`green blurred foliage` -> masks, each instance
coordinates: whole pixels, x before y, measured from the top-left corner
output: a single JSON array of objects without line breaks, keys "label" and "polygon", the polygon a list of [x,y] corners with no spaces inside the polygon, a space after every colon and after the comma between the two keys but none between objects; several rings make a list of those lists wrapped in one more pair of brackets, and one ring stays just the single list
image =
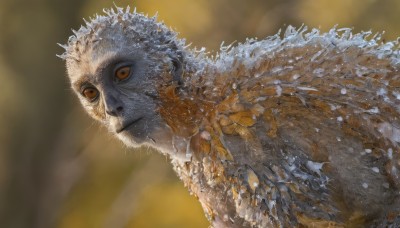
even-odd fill
[{"label": "green blurred foliage", "polygon": [[[76,228],[97,227],[208,227],[200,206],[174,175],[167,159],[147,148],[137,150],[126,148],[99,125],[88,118],[81,108],[69,87],[63,62],[54,56],[64,51],[55,43],[65,43],[73,28],[77,29],[85,18],[113,6],[111,0],[34,0],[1,0],[0,5],[0,203],[0,227],[20,228],[25,227],[72,227]],[[212,54],[219,49],[222,41],[226,44],[243,41],[248,37],[262,38],[275,33],[288,25],[318,27],[325,32],[337,24],[341,27],[352,27],[355,31],[370,30],[375,32],[386,31],[385,40],[392,40],[400,35],[400,0],[247,0],[139,0],[133,1],[121,0],[114,3],[119,6],[129,5],[152,16],[158,11],[159,18],[176,30],[194,47],[206,47]]]}]

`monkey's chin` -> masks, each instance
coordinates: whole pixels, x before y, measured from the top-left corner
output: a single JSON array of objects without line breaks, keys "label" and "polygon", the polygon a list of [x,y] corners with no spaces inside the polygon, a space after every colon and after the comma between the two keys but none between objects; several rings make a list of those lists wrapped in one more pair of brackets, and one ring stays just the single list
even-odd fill
[{"label": "monkey's chin", "polygon": [[127,130],[124,131],[117,134],[117,138],[123,142],[126,146],[134,148],[139,147],[145,143],[146,143],[146,137],[141,137],[135,136],[137,135]]}]

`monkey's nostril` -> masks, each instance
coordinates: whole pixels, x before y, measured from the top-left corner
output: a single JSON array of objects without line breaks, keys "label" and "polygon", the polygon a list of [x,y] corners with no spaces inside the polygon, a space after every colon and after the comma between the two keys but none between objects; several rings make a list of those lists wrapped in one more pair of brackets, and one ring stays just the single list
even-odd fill
[{"label": "monkey's nostril", "polygon": [[117,116],[125,109],[121,107],[123,106],[118,106],[117,108],[110,110],[106,110],[106,113],[111,116]]},{"label": "monkey's nostril", "polygon": [[110,116],[116,116],[117,115],[115,111],[111,110],[110,112],[110,110],[106,110],[106,113]]},{"label": "monkey's nostril", "polygon": [[106,112],[108,115],[113,116],[118,116],[123,111],[123,107],[121,106],[119,106],[114,109],[107,109]]}]

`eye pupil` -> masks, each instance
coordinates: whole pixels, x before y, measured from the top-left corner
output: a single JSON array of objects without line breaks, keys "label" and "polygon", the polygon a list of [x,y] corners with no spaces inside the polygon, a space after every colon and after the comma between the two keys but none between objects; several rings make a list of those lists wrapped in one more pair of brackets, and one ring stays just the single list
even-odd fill
[{"label": "eye pupil", "polygon": [[82,95],[83,93],[83,96],[89,100],[91,100],[91,101],[95,99],[96,97],[97,99],[98,93],[97,89],[93,88],[87,88],[83,91]]},{"label": "eye pupil", "polygon": [[123,80],[129,77],[130,73],[130,67],[126,66],[127,67],[122,67],[117,70],[115,74],[116,78],[120,79],[118,80]]}]

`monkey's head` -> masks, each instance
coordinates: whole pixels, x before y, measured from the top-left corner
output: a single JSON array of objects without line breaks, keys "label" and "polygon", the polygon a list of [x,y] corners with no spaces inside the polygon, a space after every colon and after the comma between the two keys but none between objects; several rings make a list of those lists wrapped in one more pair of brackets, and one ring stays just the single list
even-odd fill
[{"label": "monkey's head", "polygon": [[179,83],[183,69],[184,41],[176,38],[176,34],[161,23],[156,22],[156,18],[149,18],[141,14],[129,12],[129,7],[125,12],[117,7],[117,13],[113,10],[105,11],[106,16],[97,16],[77,31],[69,39],[67,45],[63,46],[67,51],[60,57],[66,60],[67,70],[73,88],[85,109],[94,119],[98,120],[127,145],[134,146],[153,141],[154,135],[169,130],[165,122],[161,117],[158,111],[160,86],[168,84]]}]

